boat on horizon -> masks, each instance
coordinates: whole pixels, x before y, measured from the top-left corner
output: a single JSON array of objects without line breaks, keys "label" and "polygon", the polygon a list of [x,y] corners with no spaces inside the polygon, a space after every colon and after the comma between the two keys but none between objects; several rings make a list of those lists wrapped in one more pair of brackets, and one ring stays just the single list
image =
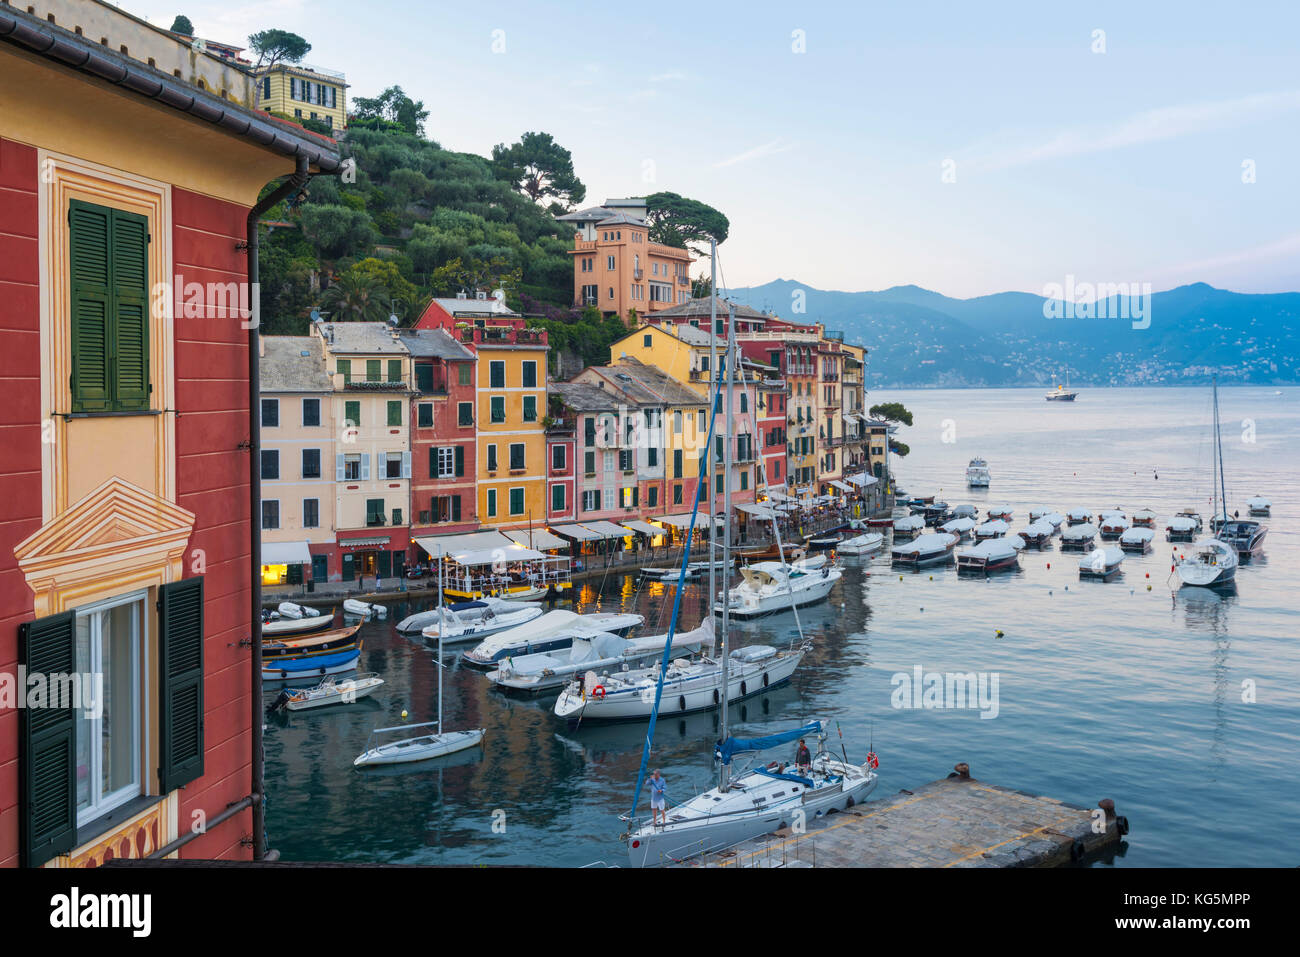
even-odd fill
[{"label": "boat on horizon", "polygon": [[1055,374],[1052,375],[1053,386],[1050,391],[1046,393],[1045,397],[1046,401],[1071,402],[1075,401],[1079,393],[1069,389],[1069,374],[1067,369],[1066,376],[1064,385],[1057,383]]},{"label": "boat on horizon", "polygon": [[986,460],[980,457],[971,459],[966,470],[966,482],[968,487],[977,488],[986,488],[990,486],[991,477]]}]

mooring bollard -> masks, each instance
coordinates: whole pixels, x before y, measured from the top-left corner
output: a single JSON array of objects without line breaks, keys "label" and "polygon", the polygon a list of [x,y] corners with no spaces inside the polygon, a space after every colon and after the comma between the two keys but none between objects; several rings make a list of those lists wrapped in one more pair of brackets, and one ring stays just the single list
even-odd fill
[{"label": "mooring bollard", "polygon": [[954,767],[954,771],[947,776],[951,779],[954,778],[962,780],[970,780],[970,769],[968,763],[964,762],[959,762]]}]

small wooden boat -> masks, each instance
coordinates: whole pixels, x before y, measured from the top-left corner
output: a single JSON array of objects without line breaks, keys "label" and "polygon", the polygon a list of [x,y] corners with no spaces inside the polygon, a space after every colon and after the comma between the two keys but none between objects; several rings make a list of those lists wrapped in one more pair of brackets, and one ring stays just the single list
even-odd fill
[{"label": "small wooden boat", "polygon": [[949,516],[950,519],[958,519],[963,518],[976,519],[978,516],[978,508],[971,504],[956,505],[950,509]]},{"label": "small wooden boat", "polygon": [[1119,544],[1122,551],[1139,554],[1145,554],[1150,551],[1155,534],[1154,529],[1145,527],[1134,527],[1124,531],[1119,538]]},{"label": "small wooden boat", "polygon": [[837,552],[848,555],[868,554],[877,550],[883,545],[884,539],[883,533],[865,533],[841,541],[836,547]]},{"label": "small wooden boat", "polygon": [[1118,540],[1132,525],[1127,515],[1120,511],[1110,511],[1103,514],[1099,521],[1099,534],[1103,540]]},{"label": "small wooden boat", "polygon": [[[485,733],[485,729],[473,729],[463,731],[437,732],[372,746],[367,741],[367,750],[354,759],[354,766],[359,767],[404,763],[434,759],[479,745]],[[377,734],[438,725],[438,721],[376,729],[371,733],[371,740]]]},{"label": "small wooden boat", "polygon": [[1087,551],[1092,549],[1097,533],[1097,529],[1095,525],[1086,522],[1069,526],[1061,532],[1061,547],[1063,551]]},{"label": "small wooden boat", "polygon": [[340,629],[336,629],[304,637],[279,639],[263,642],[263,656],[267,659],[286,656],[293,657],[340,651],[355,644],[360,624]]},{"label": "small wooden boat", "polygon": [[1010,527],[1007,521],[1002,519],[992,519],[978,526],[974,530],[975,541],[982,541],[1004,537],[1008,534]]},{"label": "small wooden boat", "polygon": [[343,606],[345,613],[360,617],[386,617],[387,613],[385,606],[375,603],[368,603],[355,599],[344,599]]},{"label": "small wooden boat", "polygon": [[1024,541],[1026,546],[1041,549],[1046,545],[1055,533],[1055,529],[1052,524],[1044,519],[1038,519],[1016,534]]},{"label": "small wooden boat", "polygon": [[1009,570],[1018,567],[1018,551],[1011,543],[998,539],[982,541],[957,555],[957,568],[959,573],[975,573],[986,574],[996,571]]},{"label": "small wooden boat", "polygon": [[1088,523],[1092,523],[1094,515],[1090,509],[1084,508],[1077,508],[1069,511],[1066,516],[1068,525],[1073,526]]},{"label": "small wooden boat", "polygon": [[1247,501],[1249,515],[1260,517],[1268,517],[1271,513],[1271,502],[1266,498],[1257,496]]},{"label": "small wooden boat", "polygon": [[947,503],[943,502],[935,502],[925,506],[921,513],[926,526],[931,527],[939,525],[948,520],[950,516],[949,507]]},{"label": "small wooden boat", "polygon": [[956,535],[937,533],[930,533],[921,536],[912,541],[895,544],[891,552],[891,560],[893,564],[919,568],[923,566],[945,562],[952,557],[954,547],[958,540]]},{"label": "small wooden boat", "polygon": [[1132,524],[1134,527],[1155,529],[1157,516],[1155,512],[1149,509],[1141,509],[1133,513],[1132,518]]},{"label": "small wooden boat", "polygon": [[986,509],[986,517],[990,520],[999,520],[1007,522],[1011,521],[1013,510],[1010,506],[993,506]]},{"label": "small wooden boat", "polygon": [[1167,541],[1178,543],[1189,543],[1193,542],[1201,527],[1199,516],[1189,516],[1180,513],[1172,519],[1166,527]]},{"label": "small wooden boat", "polygon": [[367,696],[385,683],[376,673],[367,673],[339,681],[332,675],[326,677],[316,687],[294,691],[283,689],[268,711],[282,710],[297,711],[317,708],[337,704],[348,704]]},{"label": "small wooden boat", "polygon": [[361,648],[359,641],[354,649],[318,656],[277,658],[263,663],[262,676],[264,680],[293,680],[341,673],[355,669]]},{"label": "small wooden boat", "polygon": [[893,534],[896,541],[916,536],[925,528],[924,519],[919,516],[909,516],[893,521]]},{"label": "small wooden boat", "polygon": [[1095,549],[1089,554],[1081,558],[1079,564],[1079,573],[1080,579],[1091,579],[1108,580],[1118,573],[1125,556],[1121,549],[1112,546],[1102,549]]},{"label": "small wooden boat", "polygon": [[274,620],[262,621],[261,632],[263,638],[279,638],[283,636],[309,634],[330,628],[334,620],[334,608],[328,613],[296,619],[281,618]]},{"label": "small wooden boat", "polygon": [[938,527],[938,532],[957,535],[959,539],[967,539],[976,527],[976,520],[972,517],[958,517],[946,522]]}]

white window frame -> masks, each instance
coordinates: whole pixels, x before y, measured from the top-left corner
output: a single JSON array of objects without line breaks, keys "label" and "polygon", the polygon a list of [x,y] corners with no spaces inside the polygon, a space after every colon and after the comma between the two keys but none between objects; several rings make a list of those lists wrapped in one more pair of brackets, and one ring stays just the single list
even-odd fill
[{"label": "white window frame", "polygon": [[437,463],[438,467],[437,478],[443,478],[454,477],[455,450],[454,446],[438,447]]},{"label": "white window frame", "polygon": [[[90,805],[86,808],[77,807],[77,823],[80,828],[145,793],[145,786],[141,769],[142,742],[147,738],[149,716],[148,697],[144,690],[149,687],[148,665],[142,654],[145,643],[147,591],[141,590],[102,601],[76,610],[78,621],[84,618],[91,623],[90,658],[86,672],[103,674],[102,614],[124,605],[133,605],[132,623],[131,671],[135,685],[132,700],[132,742],[131,747],[133,778],[131,783],[107,795],[92,796]],[[97,787],[102,778],[102,718],[85,718],[78,712],[78,732],[89,729],[92,743],[88,777]],[[82,720],[90,723],[82,726]]]}]

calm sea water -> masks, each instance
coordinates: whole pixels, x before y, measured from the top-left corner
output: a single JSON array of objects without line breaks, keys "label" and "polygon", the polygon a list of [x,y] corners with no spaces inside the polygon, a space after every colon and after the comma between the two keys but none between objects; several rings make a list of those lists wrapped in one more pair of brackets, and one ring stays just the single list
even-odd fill
[{"label": "calm sea water", "polygon": [[[1300,631],[1297,627],[1297,563],[1300,559],[1300,389],[1224,389],[1220,394],[1229,507],[1261,493],[1274,503],[1263,552],[1239,570],[1235,595],[1171,589],[1169,546],[1159,531],[1155,552],[1126,559],[1122,578],[1106,583],[1078,581],[1076,553],[1026,551],[1019,572],[978,580],[958,577],[952,566],[899,576],[883,557],[843,560],[848,570],[828,601],[799,613],[816,646],[789,686],[732,707],[732,721],[745,732],[764,733],[822,716],[839,725],[851,758],[861,761],[870,744],[881,758],[879,797],[945,776],[957,761],[967,761],[978,778],[1086,805],[1110,796],[1132,829],[1116,866],[1295,865],[1300,743]],[[445,673],[445,714],[449,728],[486,727],[484,748],[436,762],[359,773],[351,766],[372,728],[436,717],[434,651],[392,629],[408,609],[398,604],[386,621],[366,624],[362,669],[381,673],[387,683],[375,697],[341,709],[271,719],[266,738],[269,840],[288,859],[450,864],[583,865],[594,861],[623,862],[618,815],[628,810],[645,734],[644,724],[567,727],[550,713],[553,697],[523,701],[498,695],[477,671],[455,666]],[[938,494],[951,504],[1011,505],[1017,529],[1034,506],[1154,508],[1162,521],[1186,505],[1207,507],[1212,486],[1209,389],[1086,389],[1075,404],[1045,403],[1039,389],[874,394],[873,401],[903,401],[916,423],[899,431],[912,453],[896,465],[900,485],[913,494]],[[711,786],[716,714],[661,720],[651,761],[667,775],[671,799]],[[923,670],[998,674],[998,716],[984,720],[978,710],[895,709],[893,675]],[[620,575],[580,592],[578,610],[636,610],[655,634],[664,630],[674,589]],[[795,631],[792,612],[737,627],[736,643],[785,643]],[[988,459],[994,482],[989,491],[965,489],[964,466],[976,454]],[[691,585],[684,591],[681,628],[695,627],[704,613],[704,587]]]}]

